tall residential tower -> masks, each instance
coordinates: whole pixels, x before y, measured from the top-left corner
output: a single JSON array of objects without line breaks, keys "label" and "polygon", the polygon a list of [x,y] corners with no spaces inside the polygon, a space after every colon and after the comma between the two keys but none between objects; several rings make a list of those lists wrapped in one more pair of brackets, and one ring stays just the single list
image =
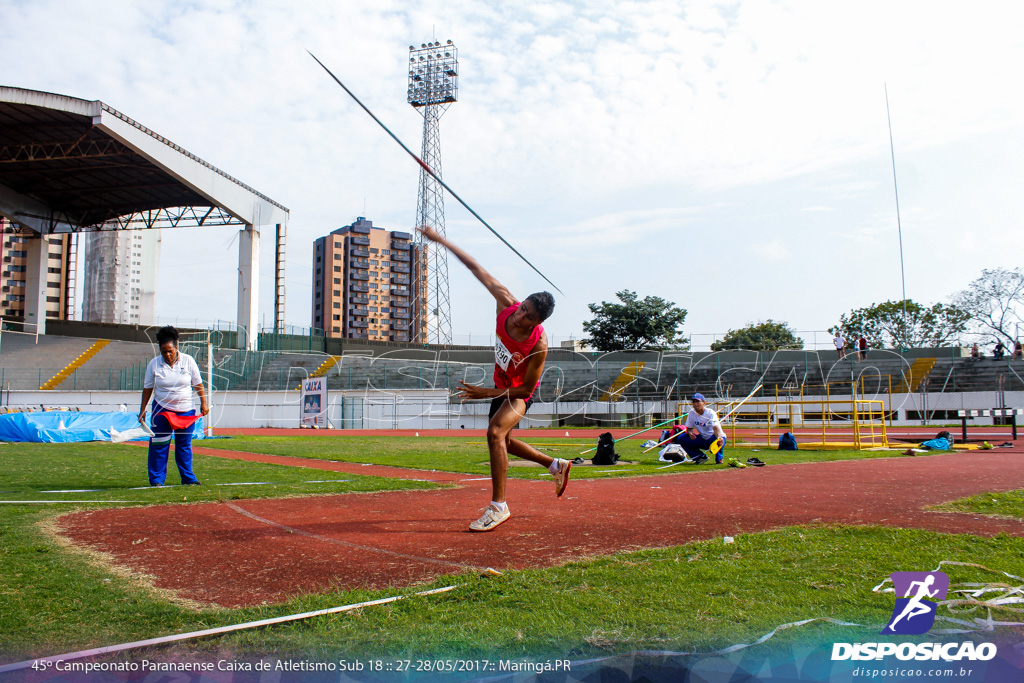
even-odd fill
[{"label": "tall residential tower", "polygon": [[29,239],[42,240],[46,251],[46,281],[44,285],[47,319],[72,319],[74,314],[75,236],[67,233],[38,236],[31,236],[15,228],[5,218],[0,218],[0,277],[0,317],[7,319],[24,320],[26,277]]},{"label": "tall residential tower", "polygon": [[325,336],[382,341],[408,341],[426,338],[426,319],[414,325],[412,309],[418,299],[425,302],[428,289],[420,284],[426,282],[427,250],[425,245],[413,243],[411,233],[387,230],[373,226],[372,222],[360,216],[353,224],[338,229],[314,242],[313,269],[312,327],[324,330]]},{"label": "tall residential tower", "polygon": [[86,240],[82,320],[109,323],[151,325],[156,323],[155,306],[161,237],[158,229],[103,231],[88,234]]}]

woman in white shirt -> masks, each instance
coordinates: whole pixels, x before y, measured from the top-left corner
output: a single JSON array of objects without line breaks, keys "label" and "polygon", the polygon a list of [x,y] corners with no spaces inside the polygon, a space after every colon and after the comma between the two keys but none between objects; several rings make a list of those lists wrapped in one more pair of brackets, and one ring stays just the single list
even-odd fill
[{"label": "woman in white shirt", "polygon": [[150,440],[148,459],[148,473],[150,486],[163,486],[166,476],[169,450],[172,433],[175,441],[175,460],[183,485],[200,485],[192,470],[192,439],[193,423],[200,418],[193,406],[192,394],[194,389],[200,399],[200,415],[207,415],[209,410],[198,366],[193,357],[178,350],[179,334],[173,326],[165,326],[156,332],[160,355],[150,361],[146,370],[139,419],[144,424],[149,400],[153,398],[151,426],[155,434]]}]

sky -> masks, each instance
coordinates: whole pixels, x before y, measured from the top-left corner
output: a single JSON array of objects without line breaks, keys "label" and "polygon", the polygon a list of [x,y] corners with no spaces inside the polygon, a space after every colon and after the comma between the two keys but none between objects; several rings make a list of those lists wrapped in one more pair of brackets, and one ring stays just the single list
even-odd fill
[{"label": "sky", "polygon": [[[562,291],[546,330],[553,341],[584,337],[589,304],[612,300],[623,289],[672,301],[689,312],[683,328],[698,350],[730,330],[768,319],[786,322],[812,345],[828,345],[826,330],[852,309],[906,296],[922,304],[946,302],[988,268],[1021,266],[1024,238],[1024,96],[1017,82],[1024,57],[1024,5],[1016,2],[873,1],[607,2],[317,0],[244,2],[148,0],[144,2],[57,0],[0,0],[4,39],[0,84],[105,102],[289,208],[286,322],[309,327],[313,240],[362,216],[387,229],[411,231],[416,217],[418,167],[308,56],[315,53],[406,145],[418,152],[423,119],[406,101],[408,47],[432,40],[453,40],[460,53],[459,99],[440,120],[444,180]],[[156,311],[161,322],[235,320],[237,228],[165,230]],[[446,200],[446,233],[519,297],[550,287],[449,196]],[[449,265],[454,342],[490,344],[494,310],[486,290],[453,258]],[[273,227],[266,226],[261,253],[261,319],[272,324]]]}]

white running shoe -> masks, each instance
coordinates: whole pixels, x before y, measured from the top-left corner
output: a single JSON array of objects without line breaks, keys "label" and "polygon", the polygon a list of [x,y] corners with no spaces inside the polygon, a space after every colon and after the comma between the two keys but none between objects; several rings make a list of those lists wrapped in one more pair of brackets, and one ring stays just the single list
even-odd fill
[{"label": "white running shoe", "polygon": [[564,492],[567,486],[572,463],[564,459],[557,459],[558,467],[557,471],[553,475],[554,480],[556,487],[556,496],[560,497]]},{"label": "white running shoe", "polygon": [[470,531],[485,532],[492,530],[510,518],[510,512],[507,504],[504,511],[500,511],[494,506],[489,504],[481,517],[469,525]]}]

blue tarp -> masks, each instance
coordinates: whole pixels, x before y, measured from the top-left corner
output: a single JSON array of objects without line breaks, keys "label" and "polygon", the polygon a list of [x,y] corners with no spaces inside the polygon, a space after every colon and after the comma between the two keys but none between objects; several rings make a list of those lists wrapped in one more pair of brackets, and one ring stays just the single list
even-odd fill
[{"label": "blue tarp", "polygon": [[[119,431],[125,431],[139,426],[137,414],[129,412],[78,412],[50,411],[35,413],[16,413],[0,415],[0,441],[14,442],[65,443],[95,441],[111,441],[111,428]],[[199,419],[193,426],[193,439],[203,439],[203,420]]]}]

